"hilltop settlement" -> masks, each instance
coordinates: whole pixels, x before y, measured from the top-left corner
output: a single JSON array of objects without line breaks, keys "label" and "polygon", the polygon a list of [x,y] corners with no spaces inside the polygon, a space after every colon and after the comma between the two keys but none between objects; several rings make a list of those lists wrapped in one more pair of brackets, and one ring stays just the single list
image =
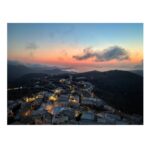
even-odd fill
[{"label": "hilltop settlement", "polygon": [[8,91],[10,94],[25,93],[22,91],[30,91],[30,94],[26,95],[27,94],[23,94],[18,98],[12,98],[10,95],[8,102],[8,124],[12,124],[16,125],[23,124],[49,124],[58,125],[62,124],[62,125],[66,124],[71,125],[85,125],[83,124],[91,125],[104,124],[108,125],[113,124],[113,125],[117,124],[121,125],[132,124],[142,124],[142,118],[140,115],[134,114],[131,115],[123,112],[120,110],[116,109],[109,105],[104,100],[100,98],[93,92],[94,86],[93,84],[87,81],[85,77],[81,76],[77,77],[70,75],[64,78],[50,78],[46,75],[44,76],[35,78],[29,83],[33,86],[22,86],[9,88]]}]

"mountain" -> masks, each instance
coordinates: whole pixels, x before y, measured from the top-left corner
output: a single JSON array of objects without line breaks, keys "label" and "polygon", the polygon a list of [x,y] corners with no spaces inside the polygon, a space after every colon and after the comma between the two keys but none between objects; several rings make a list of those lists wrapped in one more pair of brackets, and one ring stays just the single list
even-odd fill
[{"label": "mountain", "polygon": [[30,68],[25,66],[26,65],[20,64],[12,64],[8,63],[8,69],[7,67],[8,71],[8,82],[11,81],[12,81],[26,74],[28,74],[33,72],[35,71]]},{"label": "mountain", "polygon": [[55,69],[48,69],[42,70],[42,72],[50,75],[54,75],[63,74],[67,73],[67,71],[62,70],[58,68],[53,68]]},{"label": "mountain", "polygon": [[57,75],[67,73],[69,72],[62,69],[54,67],[41,66],[37,66],[27,65],[15,62],[9,62],[8,65],[8,82],[14,81],[15,80],[21,77],[22,76],[29,74],[35,73],[39,74],[40,73],[50,75]]},{"label": "mountain", "polygon": [[135,74],[128,71],[124,71],[114,70],[115,71],[110,71],[104,72],[94,71],[77,74],[74,76],[78,76],[78,77],[82,76],[86,77],[88,81],[89,81],[95,85],[94,92],[98,97],[103,99],[109,104],[120,110],[125,111],[123,112],[130,113],[143,114],[143,77]]},{"label": "mountain", "polygon": [[131,72],[141,76],[143,76],[143,70],[131,70]]}]

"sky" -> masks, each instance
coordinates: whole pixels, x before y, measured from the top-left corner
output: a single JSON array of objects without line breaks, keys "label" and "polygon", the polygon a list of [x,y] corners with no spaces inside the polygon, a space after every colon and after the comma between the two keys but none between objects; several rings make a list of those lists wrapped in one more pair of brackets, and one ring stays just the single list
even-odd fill
[{"label": "sky", "polygon": [[95,70],[103,71],[117,69],[128,70],[143,69],[143,23],[8,23],[8,61],[16,61],[24,63],[35,64],[44,64],[52,66],[65,67],[81,72]]}]

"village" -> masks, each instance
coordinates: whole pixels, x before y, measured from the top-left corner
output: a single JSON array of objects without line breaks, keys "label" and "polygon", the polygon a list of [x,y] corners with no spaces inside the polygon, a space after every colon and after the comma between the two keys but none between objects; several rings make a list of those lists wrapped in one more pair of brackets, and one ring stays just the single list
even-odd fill
[{"label": "village", "polygon": [[[77,125],[77,124],[81,125],[88,124],[86,125],[107,124],[118,124],[122,125],[131,124],[140,124],[142,117],[140,120],[139,116],[135,115],[130,116],[130,115],[123,113],[119,110],[117,110],[109,105],[102,99],[99,98],[93,93],[94,85],[89,82],[84,80],[84,77],[77,77],[75,80],[71,75],[67,78],[62,78],[54,81],[50,81],[50,84],[53,85],[53,88],[47,89],[36,93],[31,96],[22,97],[21,99],[13,100],[8,100],[8,124],[49,124],[47,125],[54,124],[58,125],[60,124]],[[34,85],[34,88],[40,88],[41,85],[39,84],[42,79],[37,79]],[[19,86],[19,88],[9,89],[10,90],[16,90],[24,88]]]}]

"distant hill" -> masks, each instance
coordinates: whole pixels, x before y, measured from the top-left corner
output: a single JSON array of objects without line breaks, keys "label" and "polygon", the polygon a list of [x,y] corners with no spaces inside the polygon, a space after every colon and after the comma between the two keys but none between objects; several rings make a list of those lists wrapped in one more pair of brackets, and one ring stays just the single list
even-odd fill
[{"label": "distant hill", "polygon": [[12,81],[26,74],[28,74],[33,72],[35,71],[30,68],[25,66],[26,65],[18,64],[8,64],[8,69],[7,67],[8,71],[8,82],[11,81]]},{"label": "distant hill", "polygon": [[14,81],[15,80],[27,74],[37,73],[41,73],[51,75],[57,75],[61,74],[68,73],[68,71],[63,70],[59,68],[49,67],[39,67],[27,66],[22,64],[16,63],[8,63],[8,82]]},{"label": "distant hill", "polygon": [[55,75],[69,73],[66,71],[62,70],[58,68],[53,68],[55,69],[48,69],[41,71],[44,73],[51,75]]},{"label": "distant hill", "polygon": [[116,108],[128,113],[132,113],[143,114],[143,77],[135,74],[128,71],[124,71],[114,70],[115,71],[110,71],[104,72],[94,71],[77,74],[74,76],[83,76],[87,78],[88,80],[89,81],[95,85],[95,87],[94,91],[97,96],[104,99],[108,103]]},{"label": "distant hill", "polygon": [[131,70],[130,72],[134,73],[138,75],[143,76],[143,70]]}]

